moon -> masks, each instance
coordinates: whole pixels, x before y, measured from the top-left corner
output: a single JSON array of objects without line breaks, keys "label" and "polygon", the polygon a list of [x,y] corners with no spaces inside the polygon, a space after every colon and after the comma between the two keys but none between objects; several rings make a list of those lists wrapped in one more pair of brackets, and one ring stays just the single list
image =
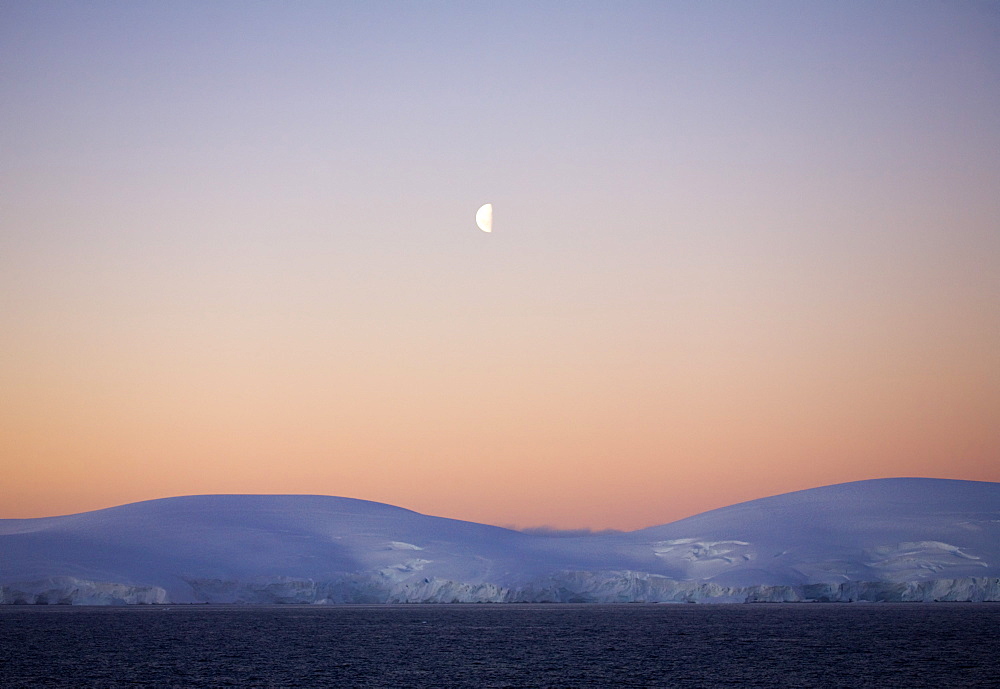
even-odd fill
[{"label": "moon", "polygon": [[488,203],[481,206],[476,213],[476,224],[483,232],[492,233],[493,211],[492,203]]}]

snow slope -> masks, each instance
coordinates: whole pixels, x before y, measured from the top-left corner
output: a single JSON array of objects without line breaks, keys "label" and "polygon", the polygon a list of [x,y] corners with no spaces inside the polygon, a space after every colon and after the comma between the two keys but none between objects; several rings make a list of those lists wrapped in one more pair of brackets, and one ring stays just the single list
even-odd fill
[{"label": "snow slope", "polygon": [[669,524],[632,532],[561,538],[436,517],[369,501],[323,496],[225,495],[167,498],[63,517],[0,521],[0,602],[103,603],[222,602],[305,602],[596,601],[895,600],[1000,600],[1000,483],[899,478],[834,485],[737,504]]}]

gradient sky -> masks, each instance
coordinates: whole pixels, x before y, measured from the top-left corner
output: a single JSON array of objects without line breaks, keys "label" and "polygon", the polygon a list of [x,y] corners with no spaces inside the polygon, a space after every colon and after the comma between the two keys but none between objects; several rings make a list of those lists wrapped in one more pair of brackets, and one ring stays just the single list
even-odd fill
[{"label": "gradient sky", "polygon": [[[633,529],[741,501],[831,483],[894,475],[1000,481],[1000,5],[993,2],[171,2],[0,2],[0,518],[50,516],[158,497],[207,493],[314,493],[371,499],[437,515],[503,525]],[[476,230],[475,210],[494,203],[494,233]]]}]

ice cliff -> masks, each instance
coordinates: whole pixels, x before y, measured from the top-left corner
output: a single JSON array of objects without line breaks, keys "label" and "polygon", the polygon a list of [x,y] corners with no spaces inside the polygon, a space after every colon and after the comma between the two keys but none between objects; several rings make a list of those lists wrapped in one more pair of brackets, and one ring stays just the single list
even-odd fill
[{"label": "ice cliff", "polygon": [[[885,582],[847,582],[836,584],[725,586],[709,582],[679,581],[639,572],[561,572],[521,587],[508,588],[492,584],[474,584],[436,579],[407,584],[385,581],[374,575],[353,575],[330,581],[279,578],[253,581],[188,580],[196,600],[217,604],[377,604],[410,603],[767,603],[788,602],[1000,602],[1000,578],[970,577],[901,583]],[[170,603],[164,588],[85,581],[69,577],[57,577],[45,580],[0,586],[0,604],[110,605]]]}]

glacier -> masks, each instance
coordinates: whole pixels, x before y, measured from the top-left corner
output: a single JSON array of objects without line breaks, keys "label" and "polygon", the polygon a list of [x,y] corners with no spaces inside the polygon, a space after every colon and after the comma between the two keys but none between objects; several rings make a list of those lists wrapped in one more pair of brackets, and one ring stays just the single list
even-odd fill
[{"label": "glacier", "polygon": [[603,532],[562,537],[425,515],[398,507],[357,499],[303,495],[215,495],[166,498],[59,517],[0,520],[0,604],[106,605],[188,603],[243,604],[528,603],[536,602],[645,603],[1000,601],[1000,483],[940,479],[894,478],[838,484],[739,503],[667,524],[629,532]]}]

